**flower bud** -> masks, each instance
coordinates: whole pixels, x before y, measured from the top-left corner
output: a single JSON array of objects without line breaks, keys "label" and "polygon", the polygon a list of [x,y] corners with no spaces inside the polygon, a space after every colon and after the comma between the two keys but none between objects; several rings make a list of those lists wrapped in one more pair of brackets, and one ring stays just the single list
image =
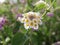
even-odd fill
[{"label": "flower bud", "polygon": [[53,17],[54,14],[52,12],[48,12],[47,15],[47,16],[52,17]]}]

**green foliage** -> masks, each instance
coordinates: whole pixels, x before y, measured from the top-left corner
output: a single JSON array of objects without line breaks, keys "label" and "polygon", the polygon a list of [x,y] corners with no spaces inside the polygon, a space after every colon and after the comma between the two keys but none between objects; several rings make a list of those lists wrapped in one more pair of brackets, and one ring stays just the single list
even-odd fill
[{"label": "green foliage", "polygon": [[36,6],[34,10],[38,11],[44,8],[46,8],[46,5],[42,3],[37,5]]},{"label": "green foliage", "polygon": [[27,38],[24,34],[20,32],[20,33],[15,34],[15,35],[12,40],[12,45],[23,45],[25,41]]},{"label": "green foliage", "polygon": [[8,26],[6,26],[5,25],[4,30],[6,32],[6,36],[7,35],[10,37],[14,36],[13,35],[12,28]]},{"label": "green foliage", "polygon": [[[39,1],[35,0],[27,0],[26,3],[22,4],[18,3],[19,4],[9,4],[9,1],[8,3],[0,4],[0,17],[6,17],[7,19],[6,18],[6,23],[3,24],[5,25],[2,25],[3,26],[1,30],[0,28],[0,45],[10,45],[8,44],[13,45],[43,45],[44,42],[45,44],[46,45],[52,45],[52,43],[56,43],[55,42],[60,40],[60,6],[57,6],[57,0],[45,0],[46,3],[49,4],[50,8],[49,6],[47,10],[47,6],[43,3],[37,5],[33,5],[37,2]],[[23,23],[20,23],[17,19],[17,14],[23,14],[31,11],[35,12],[39,12],[41,16],[43,16],[41,20],[42,20],[43,24],[42,22],[42,25],[39,25],[39,29],[37,30],[32,29],[26,30],[24,27]],[[11,11],[12,7],[18,7],[18,11],[16,11],[16,8],[13,12]],[[51,16],[48,16],[47,13],[49,12],[51,12],[55,15]],[[5,42],[7,38],[8,37],[11,39],[7,42]],[[13,13],[15,11],[18,13]],[[0,27],[1,25],[1,24],[0,22]]]}]

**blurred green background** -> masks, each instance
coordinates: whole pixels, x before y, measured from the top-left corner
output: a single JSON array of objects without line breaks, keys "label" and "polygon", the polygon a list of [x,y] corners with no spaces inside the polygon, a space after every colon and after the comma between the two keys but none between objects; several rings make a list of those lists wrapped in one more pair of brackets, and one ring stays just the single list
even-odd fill
[{"label": "blurred green background", "polygon": [[[54,8],[50,9],[49,9],[48,13],[51,9],[51,12],[52,10],[54,15],[51,17],[47,16],[47,14],[44,15],[46,15],[42,21],[43,23],[40,27],[39,25],[39,29],[37,30],[30,29],[27,33],[27,31],[24,27],[23,24],[22,24],[18,21],[17,20],[17,16],[18,14],[22,14],[30,11],[37,11],[37,8],[36,10],[32,10],[34,9],[34,6],[33,5],[39,0],[17,0],[17,3],[16,1],[14,2],[13,0],[9,1],[11,0],[6,0],[6,2],[2,3],[0,3],[0,17],[4,17],[3,16],[7,18],[7,20],[3,27],[3,29],[0,29],[0,45],[51,45],[56,43],[60,41],[60,0],[56,0],[55,1],[52,7]],[[54,0],[43,0],[45,1],[49,4],[51,4]],[[30,35],[31,37],[28,39],[28,38]],[[39,13],[41,11],[39,10],[38,10]],[[33,31],[30,31],[31,30]]]}]

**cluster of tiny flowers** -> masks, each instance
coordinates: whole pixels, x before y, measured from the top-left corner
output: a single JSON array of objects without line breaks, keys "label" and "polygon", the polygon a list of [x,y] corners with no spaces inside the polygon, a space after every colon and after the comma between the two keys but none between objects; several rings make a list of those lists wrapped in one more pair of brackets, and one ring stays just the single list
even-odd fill
[{"label": "cluster of tiny flowers", "polygon": [[49,4],[48,4],[44,1],[41,0],[37,2],[33,5],[37,6],[41,4],[44,4],[45,6],[45,7],[49,8]]},{"label": "cluster of tiny flowers", "polygon": [[34,29],[38,29],[40,23],[41,24],[42,24],[41,17],[40,13],[32,12],[27,12],[29,13],[22,14],[22,17],[18,17],[18,19],[21,23],[25,23],[24,24],[25,29],[33,28]]},{"label": "cluster of tiny flowers", "polygon": [[5,21],[5,17],[0,17],[0,29],[2,29],[3,25],[4,25],[6,20]]}]

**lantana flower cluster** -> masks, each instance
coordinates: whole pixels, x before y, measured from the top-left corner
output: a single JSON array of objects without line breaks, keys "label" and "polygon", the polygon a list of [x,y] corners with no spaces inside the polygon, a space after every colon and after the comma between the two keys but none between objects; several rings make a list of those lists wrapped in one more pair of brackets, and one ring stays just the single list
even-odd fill
[{"label": "lantana flower cluster", "polygon": [[[18,20],[22,23],[24,24],[25,29],[31,29],[29,28],[38,29],[40,24],[42,24],[42,19],[41,21],[43,13],[41,16],[41,14],[38,10],[37,12],[29,11],[29,12],[21,14],[22,15],[18,16]],[[44,7],[41,9],[46,8],[46,11],[49,7],[49,4],[48,4],[44,1],[41,0],[37,2],[32,6],[35,6],[39,8],[41,7],[38,7],[42,5]],[[14,14],[15,13],[19,10],[16,8],[15,10],[15,8],[11,10]],[[13,0],[10,0],[10,1],[15,2],[13,1],[18,2],[17,1],[17,0],[16,1],[14,0],[12,1]],[[53,14],[48,15],[50,14],[47,15],[50,16],[51,15],[52,17]],[[19,0],[22,1],[24,2],[24,0]],[[44,9],[44,11],[45,11],[45,10]]]},{"label": "lantana flower cluster", "polygon": [[[38,29],[40,24],[42,24],[42,19],[41,21],[42,17],[42,15],[41,15],[39,11],[39,13],[37,12],[30,11],[30,12],[25,13],[19,16],[18,19],[20,22],[24,24],[25,29],[31,29],[29,28]],[[49,9],[49,5],[45,2],[41,0],[39,1],[38,2],[34,4],[34,6],[39,7],[40,5],[44,5],[42,6],[47,9],[48,7]],[[42,9],[43,9],[43,8],[42,7]]]},{"label": "lantana flower cluster", "polygon": [[35,12],[29,12],[21,15],[24,17],[20,18],[22,17],[18,17],[18,19],[21,23],[25,23],[24,24],[25,29],[33,28],[34,29],[38,29],[39,25],[42,24],[41,18],[42,18],[40,14],[41,13]]},{"label": "lantana flower cluster", "polygon": [[41,9],[48,9],[50,7],[49,4],[44,1],[41,0],[37,2],[33,5],[37,7],[37,8],[41,8],[42,5],[44,7]]}]

